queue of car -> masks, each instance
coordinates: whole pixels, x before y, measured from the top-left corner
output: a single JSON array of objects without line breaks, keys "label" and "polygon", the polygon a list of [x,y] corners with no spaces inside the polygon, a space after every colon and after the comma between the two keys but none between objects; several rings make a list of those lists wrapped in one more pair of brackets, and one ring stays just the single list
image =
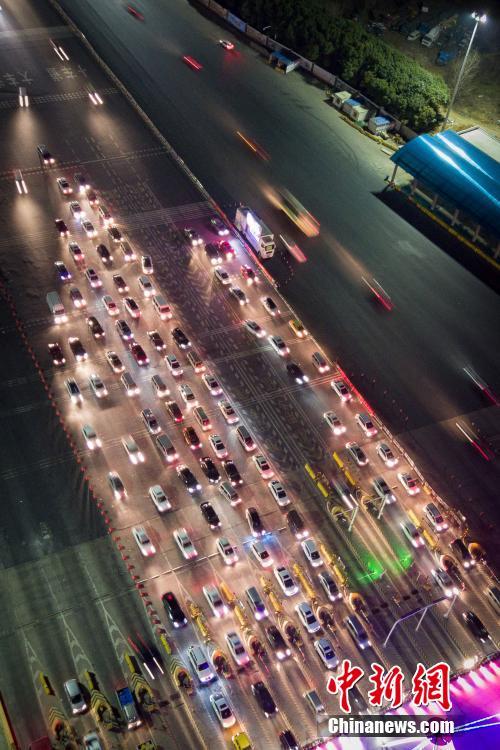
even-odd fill
[{"label": "queue of car", "polygon": [[[232,428],[244,453],[252,453],[259,447],[225,393],[217,376],[206,370],[183,329],[177,324],[170,330],[171,340],[186,363],[170,352],[164,338],[167,332],[159,326],[146,332],[151,347],[163,360],[166,372],[175,380],[170,389],[157,373],[151,379],[152,389],[162,400],[174,426],[193,415],[203,431],[213,429],[196,390],[182,380],[185,367],[192,367],[204,387],[203,393],[215,398],[224,422]],[[300,545],[307,568],[327,601],[336,603],[344,598],[338,584],[323,562],[318,541],[310,536],[302,517],[266,456],[259,452],[251,457],[257,476],[266,480],[269,493],[286,517],[288,528]],[[208,485],[218,485],[220,495],[235,509],[242,503],[238,489],[245,483],[221,436],[213,432],[206,439],[214,457],[196,454],[204,445],[192,424],[179,428],[184,441]],[[302,592],[288,566],[275,559],[265,540],[269,530],[257,506],[246,506],[244,512],[251,540],[246,549],[256,568],[271,569],[279,589],[287,599]],[[317,636],[322,626],[308,601],[301,601],[293,607],[305,633],[314,634],[313,647],[322,665],[328,670],[337,668],[339,660],[329,639]],[[234,283],[222,263],[235,255],[228,240],[218,240],[206,255],[218,284],[243,307],[250,303],[246,293]],[[157,300],[161,292],[151,277],[154,271],[151,256],[142,256],[135,288],[142,293],[141,305],[154,305],[162,322],[172,318],[171,307]],[[200,513],[210,530],[218,534],[214,545],[224,565],[234,566],[240,558],[237,546],[221,533],[221,520],[212,502],[200,502]],[[120,314],[120,306],[133,322],[141,318],[141,307],[129,293],[129,283],[118,273],[110,279],[121,296],[119,304],[107,293],[102,298],[103,307],[112,318]],[[169,462],[177,462],[178,455],[169,437],[162,433],[161,422],[150,407],[137,412],[161,455]],[[269,334],[256,321],[244,319],[241,326],[281,358],[290,357],[290,345],[279,335]],[[127,321],[122,318],[115,320],[115,331],[140,368],[149,365],[149,358]],[[137,255],[101,204],[99,218],[111,241],[121,247],[124,263],[134,263]],[[188,651],[188,660],[200,684],[210,684],[216,676],[201,646],[192,645]],[[138,395],[139,389],[117,353],[110,348],[104,355],[113,374],[119,375],[127,395]],[[235,712],[221,691],[210,694],[212,709],[224,729],[235,725]],[[173,539],[186,563],[199,558],[190,530],[180,526],[173,531]],[[203,586],[203,593],[212,616],[223,619],[229,611],[215,582]],[[278,661],[288,658],[291,651],[277,625],[267,624],[264,633]],[[267,685],[259,680],[251,685],[255,699],[267,718],[279,712]],[[181,605],[173,592],[166,592],[162,599],[169,622],[176,628],[188,625]],[[203,486],[188,464],[176,463],[175,470],[180,482],[191,496],[203,493]],[[148,558],[156,555],[156,548],[144,524],[132,527],[131,534],[142,556]],[[431,570],[436,585],[447,599],[460,593],[456,580],[442,567]],[[365,441],[376,437],[379,428],[370,413],[362,410],[354,415],[354,423]],[[243,668],[250,659],[236,631],[226,634],[227,649],[238,666]],[[122,449],[135,467],[148,461],[132,434],[121,437]],[[148,494],[158,513],[163,514],[173,509],[167,493],[160,484],[151,484]],[[91,222],[85,219],[80,200],[69,203],[69,212],[89,239],[99,234]],[[372,480],[372,494],[384,503],[396,503],[394,488],[381,476]],[[358,618],[351,616],[345,626],[360,650],[372,646]],[[356,467],[366,467],[370,459],[356,440],[345,441],[345,454]],[[270,617],[255,586],[246,590],[248,604],[257,621]],[[342,405],[354,401],[354,394],[345,379],[335,374],[330,385]],[[394,468],[400,459],[385,440],[376,443],[376,456],[386,468]],[[338,439],[346,433],[346,422],[332,409],[322,415],[331,433]],[[116,471],[109,471],[108,484],[114,501],[123,501],[127,496],[126,485]],[[423,545],[419,528],[409,520],[401,524],[401,536],[415,548]],[[400,485],[411,497],[420,491],[418,479],[409,470],[396,473]],[[445,531],[448,527],[440,512],[429,503],[424,516],[435,532]],[[297,386],[312,382],[298,362],[287,362],[285,370]],[[89,388],[97,400],[109,396],[106,384],[97,372],[89,376]],[[486,639],[485,629],[475,612],[464,613],[464,624],[481,639]],[[272,296],[258,298],[271,322],[283,315]],[[76,363],[89,358],[79,338],[71,335],[67,341]],[[82,434],[87,448],[92,451],[103,447],[91,425],[83,425]],[[104,344],[105,332],[96,315],[87,317],[88,333]],[[260,280],[255,270],[245,264],[239,271],[249,290],[256,289]],[[75,377],[66,379],[66,389],[73,404],[82,403],[83,395]],[[94,294],[104,283],[92,266],[82,272]],[[205,246],[202,236],[188,227],[183,233],[194,252]],[[332,369],[323,354],[315,351],[311,362],[320,376]],[[95,250],[105,269],[112,268],[113,256],[106,246],[100,243]],[[66,362],[60,342],[53,342],[48,346],[55,367]],[[85,263],[85,254],[72,239],[67,249],[77,267]],[[289,327],[297,339],[307,339],[308,332],[300,321],[292,319]],[[76,286],[69,293],[76,310],[87,306]],[[57,274],[63,283],[73,278],[62,260],[57,262]],[[64,196],[72,194],[67,178],[58,178],[57,185]],[[62,219],[55,222],[61,238],[70,234]],[[226,236],[223,223],[210,221],[219,236]],[[79,193],[83,200],[90,189],[79,184]],[[169,394],[178,394],[183,409]],[[90,209],[99,205],[95,192]]]}]

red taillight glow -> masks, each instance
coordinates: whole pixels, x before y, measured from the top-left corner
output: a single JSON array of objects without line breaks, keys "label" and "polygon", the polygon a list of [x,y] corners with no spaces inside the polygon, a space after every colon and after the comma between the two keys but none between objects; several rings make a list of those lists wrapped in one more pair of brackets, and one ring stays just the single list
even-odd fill
[{"label": "red taillight glow", "polygon": [[195,70],[201,70],[203,66],[190,56],[183,56],[183,61]]}]

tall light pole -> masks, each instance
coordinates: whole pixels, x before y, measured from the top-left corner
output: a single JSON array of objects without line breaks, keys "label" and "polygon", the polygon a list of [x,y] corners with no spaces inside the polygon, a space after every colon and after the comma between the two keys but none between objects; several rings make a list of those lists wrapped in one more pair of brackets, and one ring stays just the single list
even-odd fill
[{"label": "tall light pole", "polygon": [[470,52],[473,42],[479,23],[485,23],[487,19],[486,14],[482,13],[474,12],[470,15],[475,19],[475,25],[466,51],[457,77],[455,85],[445,117],[441,127],[441,131],[445,128],[448,122],[450,113],[455,101],[468,56]]}]

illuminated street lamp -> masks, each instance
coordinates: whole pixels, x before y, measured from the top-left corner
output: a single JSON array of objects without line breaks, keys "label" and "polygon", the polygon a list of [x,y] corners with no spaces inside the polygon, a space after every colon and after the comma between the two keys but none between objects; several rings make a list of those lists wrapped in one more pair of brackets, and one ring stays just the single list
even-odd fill
[{"label": "illuminated street lamp", "polygon": [[450,113],[455,101],[465,67],[467,59],[471,49],[473,42],[479,23],[485,23],[487,20],[487,16],[483,13],[473,12],[471,15],[475,21],[475,25],[466,51],[459,71],[455,85],[445,117],[441,127],[441,131],[445,128],[449,120]]}]

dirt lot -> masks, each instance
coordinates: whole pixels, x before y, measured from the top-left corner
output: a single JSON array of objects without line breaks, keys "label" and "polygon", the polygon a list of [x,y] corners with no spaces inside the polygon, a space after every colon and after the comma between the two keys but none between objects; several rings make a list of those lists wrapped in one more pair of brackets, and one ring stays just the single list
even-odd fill
[{"label": "dirt lot", "polygon": [[[500,138],[500,7],[500,3],[492,1],[480,5],[488,14],[488,23],[479,25],[456,102],[450,117],[453,121],[452,127],[457,130],[477,124]],[[415,60],[425,68],[443,77],[452,91],[465,49],[461,50],[456,59],[445,66],[436,65],[436,59],[439,51],[446,48],[446,43],[441,47],[442,39],[430,47],[423,46],[419,40],[409,42],[404,35],[395,30],[401,23],[419,14],[421,4],[411,0],[329,0],[332,14],[355,19],[365,28],[369,22],[382,22],[386,28],[381,39]],[[430,17],[442,12],[448,18],[456,17],[450,23],[450,27],[459,20],[464,20],[474,6],[469,0],[429,0],[426,4]]]}]

